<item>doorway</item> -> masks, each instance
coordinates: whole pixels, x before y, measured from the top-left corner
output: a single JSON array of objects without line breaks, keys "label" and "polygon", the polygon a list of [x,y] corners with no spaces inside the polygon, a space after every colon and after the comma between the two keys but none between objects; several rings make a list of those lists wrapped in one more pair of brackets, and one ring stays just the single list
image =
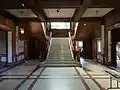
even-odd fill
[{"label": "doorway", "polygon": [[92,43],[92,39],[90,38],[91,39],[84,40],[83,43],[83,56],[86,60],[87,59],[93,60],[93,50]]},{"label": "doorway", "polygon": [[119,57],[120,45],[120,38],[119,37],[120,33],[120,29],[118,28],[119,29],[115,29],[111,31],[111,43],[112,41],[111,48],[111,65],[116,67],[120,67]]},{"label": "doorway", "polygon": [[99,63],[103,63],[103,59],[102,52],[101,44],[102,42],[101,41],[103,40],[99,39],[97,41],[97,60]]},{"label": "doorway", "polygon": [[120,68],[120,42],[117,42],[116,45],[116,57],[117,63],[117,67]]},{"label": "doorway", "polygon": [[1,68],[7,65],[8,61],[7,56],[7,51],[8,53],[7,48],[7,31],[3,30],[0,29],[0,68]]}]

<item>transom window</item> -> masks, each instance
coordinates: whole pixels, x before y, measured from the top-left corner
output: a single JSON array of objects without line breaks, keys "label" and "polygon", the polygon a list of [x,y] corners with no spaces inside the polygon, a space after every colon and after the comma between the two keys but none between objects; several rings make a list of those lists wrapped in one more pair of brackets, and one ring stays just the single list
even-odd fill
[{"label": "transom window", "polygon": [[51,22],[51,29],[70,29],[70,22]]}]

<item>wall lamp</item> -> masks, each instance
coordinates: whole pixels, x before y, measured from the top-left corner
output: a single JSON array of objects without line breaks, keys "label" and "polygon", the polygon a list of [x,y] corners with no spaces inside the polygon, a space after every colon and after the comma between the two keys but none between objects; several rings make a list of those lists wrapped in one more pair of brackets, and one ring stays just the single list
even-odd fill
[{"label": "wall lamp", "polygon": [[85,26],[88,24],[83,24]]},{"label": "wall lamp", "polygon": [[20,28],[20,33],[23,34],[24,34],[24,28]]}]

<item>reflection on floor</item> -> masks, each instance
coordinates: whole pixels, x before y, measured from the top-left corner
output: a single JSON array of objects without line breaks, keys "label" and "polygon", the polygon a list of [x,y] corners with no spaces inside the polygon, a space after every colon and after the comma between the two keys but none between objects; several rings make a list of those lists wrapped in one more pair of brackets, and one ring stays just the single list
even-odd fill
[{"label": "reflection on floor", "polygon": [[[93,62],[89,62],[84,59],[81,58],[82,67],[78,67],[78,63],[76,63],[73,61],[68,49],[70,49],[65,45],[67,47],[63,49],[62,45],[66,43],[67,38],[65,41],[63,40],[60,41],[64,43],[59,43],[60,42],[53,43],[54,45],[57,44],[57,47],[52,47],[50,48],[55,48],[51,51],[50,50],[51,55],[50,53],[47,60],[41,67],[41,63],[39,66],[39,60],[34,60],[28,61],[28,63],[23,64],[19,66],[15,67],[0,74],[0,90],[103,90],[108,88],[109,86],[109,79],[110,77],[106,74],[104,70],[110,70],[110,69],[97,63]],[[63,54],[63,50],[66,50],[67,48],[67,50],[66,54]],[[60,50],[61,54],[57,54],[58,50]],[[62,64],[62,66],[60,65],[60,67],[56,67],[58,64]],[[117,82],[113,81],[114,86],[117,84],[115,83]],[[70,61],[70,63],[67,62]],[[49,63],[50,65],[50,66],[48,65]],[[54,52],[52,52],[53,51],[54,49]],[[71,64],[72,62],[72,66]],[[116,88],[115,90],[117,90]],[[55,57],[56,56],[58,57]],[[71,66],[68,66],[69,65]],[[66,66],[68,67],[65,67]]]},{"label": "reflection on floor", "polygon": [[[109,76],[105,74],[104,70],[108,70],[110,69],[106,67],[92,62],[88,62],[83,59],[81,59],[81,60],[83,67],[84,68],[74,67],[56,67],[58,68],[53,67],[45,68],[45,70],[41,73],[42,68],[38,68],[35,72],[34,70],[37,65],[39,61],[30,61],[26,64],[24,64],[20,66],[18,66],[5,72],[0,74],[0,90],[13,90],[17,87],[19,86],[19,90],[27,90],[31,85],[33,89],[34,90],[86,90],[86,88],[89,88],[91,90],[103,90],[99,88],[108,88],[109,86]],[[35,86],[32,86],[33,84]]]},{"label": "reflection on floor", "polygon": [[117,67],[120,68],[120,60],[117,60]]},{"label": "reflection on floor", "polygon": [[[109,79],[110,77],[103,71],[106,70],[110,70],[110,69],[106,67],[99,64],[97,64],[93,62],[88,62],[83,59],[81,59],[82,64],[83,66],[82,68],[76,67],[46,67],[43,71],[42,69],[44,68],[38,68],[36,71],[35,69],[39,61],[30,61],[26,64],[21,65],[9,70],[5,72],[0,74],[0,90],[15,90],[16,87],[16,90],[103,90],[108,88],[109,86]],[[115,87],[116,82],[114,80],[113,83]],[[109,90],[113,90],[115,89],[111,89]],[[35,63],[32,63],[33,62]]]}]

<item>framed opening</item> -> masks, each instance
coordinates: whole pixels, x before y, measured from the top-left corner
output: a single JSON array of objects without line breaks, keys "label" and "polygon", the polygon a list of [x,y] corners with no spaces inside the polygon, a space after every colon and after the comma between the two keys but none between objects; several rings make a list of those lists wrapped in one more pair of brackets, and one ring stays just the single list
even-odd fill
[{"label": "framed opening", "polygon": [[51,22],[51,29],[70,29],[70,22]]}]

